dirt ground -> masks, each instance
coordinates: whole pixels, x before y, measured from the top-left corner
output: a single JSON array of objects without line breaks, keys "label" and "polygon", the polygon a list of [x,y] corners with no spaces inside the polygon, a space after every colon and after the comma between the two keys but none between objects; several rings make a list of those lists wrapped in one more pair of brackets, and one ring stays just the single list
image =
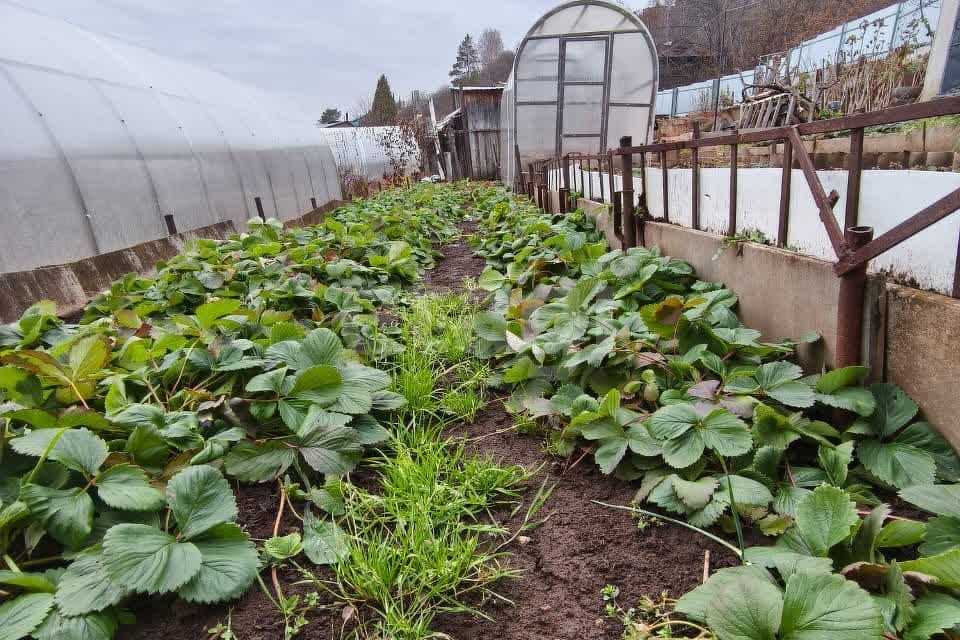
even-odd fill
[{"label": "dirt ground", "polygon": [[[545,523],[527,534],[529,542],[511,544],[509,565],[522,571],[521,578],[504,581],[496,591],[510,602],[491,600],[482,608],[493,620],[453,614],[438,619],[437,629],[455,640],[616,640],[621,630],[604,619],[600,589],[608,583],[620,587],[620,603],[628,608],[643,595],[655,597],[665,590],[676,597],[698,584],[703,574],[704,551],[710,549],[711,569],[734,565],[735,559],[728,551],[687,529],[671,525],[655,526],[639,532],[629,513],[597,505],[592,500],[627,505],[637,488],[618,480],[602,476],[590,459],[571,469],[547,455],[539,439],[504,431],[513,424],[510,415],[494,400],[470,425],[461,425],[448,432],[451,438],[468,438],[470,449],[506,464],[516,464],[538,473],[528,481],[523,508],[506,526],[515,528],[544,478],[557,485],[539,517],[550,516]],[[206,631],[229,616],[238,640],[282,640],[284,627],[281,616],[256,585],[233,607],[200,607],[168,599],[143,599],[136,626],[120,628],[120,640],[140,640],[212,638]],[[460,288],[465,277],[478,276],[484,264],[462,240],[442,248],[445,258],[424,278],[427,291],[448,291]],[[276,484],[239,488],[239,521],[257,540],[271,537],[278,500]],[[337,640],[343,628],[340,608],[316,611],[298,637],[307,640]],[[298,522],[288,510],[279,528],[280,535],[298,529]],[[298,577],[289,572],[280,577],[284,586]],[[290,587],[289,593],[313,591],[309,587]],[[464,232],[473,232],[473,225],[464,225]],[[269,585],[269,572],[264,572],[263,579]]]}]

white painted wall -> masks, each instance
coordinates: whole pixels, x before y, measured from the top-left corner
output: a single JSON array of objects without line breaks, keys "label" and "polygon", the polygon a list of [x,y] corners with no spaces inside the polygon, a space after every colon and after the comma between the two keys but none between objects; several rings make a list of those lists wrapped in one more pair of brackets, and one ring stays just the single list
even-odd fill
[{"label": "white painted wall", "polygon": [[[960,173],[905,170],[865,170],[862,175],[859,224],[873,226],[877,237],[951,191],[960,187]],[[870,262],[870,271],[891,271],[899,277],[915,279],[920,287],[948,294],[952,291],[960,231],[960,213],[955,213]],[[781,172],[780,168],[743,168],[738,173],[737,230],[758,229],[772,239],[777,238]],[[829,260],[836,259],[801,170],[794,169],[792,179],[788,240],[788,246],[809,255]],[[720,234],[726,233],[729,210],[729,168],[701,168],[700,173],[700,209],[701,229]],[[692,217],[692,169],[675,168],[668,171],[670,222],[690,228]],[[842,170],[825,170],[816,172],[827,194],[834,188],[841,198],[833,211],[842,227],[845,213],[847,172]],[[648,208],[654,218],[663,218],[662,178],[660,168],[646,168]],[[599,201],[599,181],[603,179],[605,200],[609,202],[608,175],[584,171],[584,189],[579,189],[579,171],[572,171],[576,178],[578,190],[588,196],[592,177],[595,199]],[[634,177],[634,189],[637,197],[644,190],[639,176]]]}]

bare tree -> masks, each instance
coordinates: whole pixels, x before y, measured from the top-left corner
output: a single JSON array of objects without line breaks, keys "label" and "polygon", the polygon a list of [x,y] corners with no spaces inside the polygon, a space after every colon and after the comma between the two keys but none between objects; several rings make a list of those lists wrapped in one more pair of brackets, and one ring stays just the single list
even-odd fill
[{"label": "bare tree", "polygon": [[488,27],[482,31],[477,41],[477,46],[480,58],[480,62],[483,67],[493,65],[504,50],[503,40],[499,30]]}]

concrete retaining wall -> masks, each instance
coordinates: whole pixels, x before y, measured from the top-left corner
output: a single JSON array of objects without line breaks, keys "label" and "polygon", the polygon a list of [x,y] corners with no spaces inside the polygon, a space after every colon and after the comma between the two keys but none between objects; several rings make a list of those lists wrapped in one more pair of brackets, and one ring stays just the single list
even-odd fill
[{"label": "concrete retaining wall", "polygon": [[112,282],[130,272],[145,274],[151,272],[158,261],[170,258],[182,252],[186,242],[199,238],[224,238],[235,231],[232,221],[226,221],[99,255],[66,264],[41,267],[30,271],[0,273],[0,322],[8,323],[17,320],[23,312],[36,301],[49,300],[56,302],[60,315],[70,315],[82,309],[92,296],[109,287]]},{"label": "concrete retaining wall", "polygon": [[[738,312],[745,325],[761,330],[764,341],[797,336],[812,329],[820,332],[824,339],[815,345],[802,345],[798,353],[800,363],[808,373],[833,366],[836,342],[836,320],[839,284],[829,262],[784,249],[751,243],[723,251],[715,261],[713,257],[722,246],[723,237],[674,225],[647,221],[643,225],[643,245],[660,247],[662,253],[690,262],[701,279],[722,282],[739,294]],[[960,358],[956,358],[960,339],[960,300],[887,282],[878,276],[871,277],[864,306],[863,361],[871,366],[871,379],[897,383],[920,405],[927,419],[960,449],[960,394],[955,389],[960,376]],[[578,205],[593,215],[613,248],[619,246],[605,205],[581,199]]]}]

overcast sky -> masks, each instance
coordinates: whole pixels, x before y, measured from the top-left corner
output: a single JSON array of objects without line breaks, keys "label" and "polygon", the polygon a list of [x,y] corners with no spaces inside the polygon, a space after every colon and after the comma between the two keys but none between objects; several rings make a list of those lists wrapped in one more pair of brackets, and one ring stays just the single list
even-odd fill
[{"label": "overcast sky", "polygon": [[194,64],[211,68],[246,82],[289,95],[318,117],[326,105],[355,113],[361,98],[371,99],[377,76],[386,73],[395,94],[405,98],[413,89],[434,89],[446,82],[458,45],[466,32],[477,36],[487,26],[500,29],[506,46],[513,49],[531,25],[547,9],[559,4],[560,0],[274,0],[270,2],[248,0],[18,0],[33,9]]}]

